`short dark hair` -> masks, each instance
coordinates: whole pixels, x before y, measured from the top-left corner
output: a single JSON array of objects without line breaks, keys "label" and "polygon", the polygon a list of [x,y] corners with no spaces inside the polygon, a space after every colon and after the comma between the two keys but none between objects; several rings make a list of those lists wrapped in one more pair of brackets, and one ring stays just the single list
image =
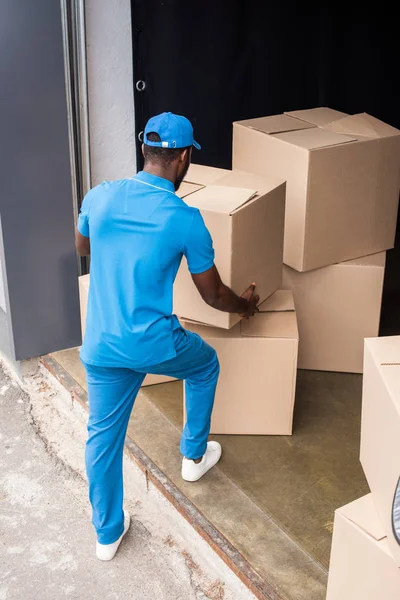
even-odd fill
[{"label": "short dark hair", "polygon": [[[183,151],[190,147],[182,148],[165,148],[157,146],[151,146],[144,143],[144,152],[145,164],[147,161],[161,163],[164,167],[168,167],[171,163],[175,161]],[[158,133],[154,132],[150,132],[146,135],[148,140],[154,142],[160,142],[161,139]]]}]

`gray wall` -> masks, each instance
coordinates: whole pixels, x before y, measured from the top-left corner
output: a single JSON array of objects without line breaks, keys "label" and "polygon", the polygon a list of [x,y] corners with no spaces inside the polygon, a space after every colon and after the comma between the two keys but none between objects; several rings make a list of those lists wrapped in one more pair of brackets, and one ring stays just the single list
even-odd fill
[{"label": "gray wall", "polygon": [[[14,358],[20,360],[68,347],[80,345],[80,325],[76,257],[74,249],[74,230],[71,188],[60,3],[54,0],[0,0],[0,111],[1,133],[0,156],[0,213],[3,237],[4,263],[9,310],[0,316],[0,337],[5,314],[12,340],[8,345],[8,353],[14,345]],[[0,344],[4,349],[7,343],[3,340]]]}]

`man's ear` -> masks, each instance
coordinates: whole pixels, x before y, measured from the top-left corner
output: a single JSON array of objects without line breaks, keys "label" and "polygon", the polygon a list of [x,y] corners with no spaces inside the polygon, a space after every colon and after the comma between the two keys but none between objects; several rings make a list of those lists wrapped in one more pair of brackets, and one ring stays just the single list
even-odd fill
[{"label": "man's ear", "polygon": [[181,152],[180,157],[180,161],[181,163],[185,163],[188,157],[188,155],[191,151],[191,149],[187,148],[186,148]]},{"label": "man's ear", "polygon": [[144,144],[142,144],[141,148],[142,150],[142,154],[144,158],[145,155],[144,148]]}]

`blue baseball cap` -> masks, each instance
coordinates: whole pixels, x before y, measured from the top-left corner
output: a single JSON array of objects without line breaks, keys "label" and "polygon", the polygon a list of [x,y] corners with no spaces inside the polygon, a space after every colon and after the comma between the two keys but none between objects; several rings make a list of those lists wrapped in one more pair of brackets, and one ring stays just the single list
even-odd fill
[{"label": "blue baseball cap", "polygon": [[[197,149],[201,149],[201,146],[193,139],[193,128],[191,123],[186,117],[167,112],[153,117],[147,122],[144,133],[144,142],[146,145],[166,148],[183,148],[193,146]],[[148,140],[147,135],[153,132],[157,133],[162,141],[158,142]]]}]

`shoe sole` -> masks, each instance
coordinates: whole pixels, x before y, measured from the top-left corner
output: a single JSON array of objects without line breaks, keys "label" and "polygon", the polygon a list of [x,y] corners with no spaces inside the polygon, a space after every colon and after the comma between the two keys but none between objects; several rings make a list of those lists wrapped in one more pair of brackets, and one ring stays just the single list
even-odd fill
[{"label": "shoe sole", "polygon": [[198,477],[194,478],[187,478],[182,475],[182,477],[185,481],[190,482],[194,482],[198,481],[205,475],[218,463],[221,458],[222,454],[222,450],[221,452],[217,459],[211,464],[207,470],[201,473]]}]

